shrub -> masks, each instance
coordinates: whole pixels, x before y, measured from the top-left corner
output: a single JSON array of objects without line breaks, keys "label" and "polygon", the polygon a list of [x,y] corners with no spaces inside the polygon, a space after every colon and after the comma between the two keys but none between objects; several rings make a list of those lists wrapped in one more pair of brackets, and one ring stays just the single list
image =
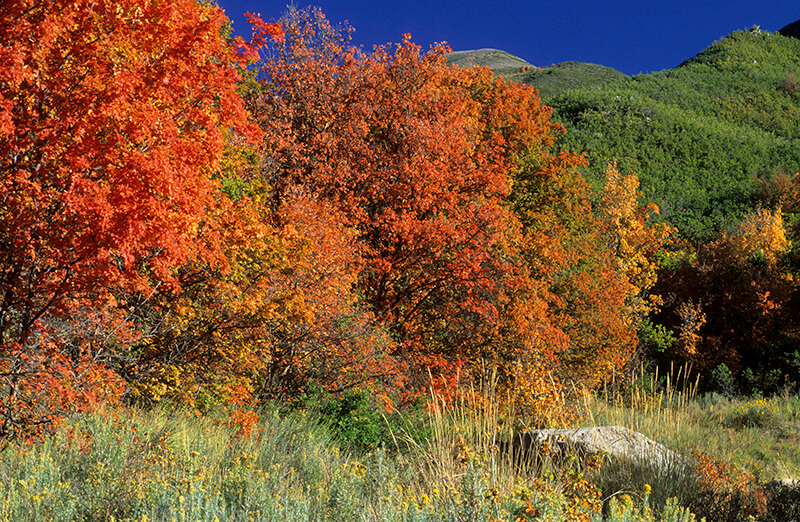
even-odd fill
[{"label": "shrub", "polygon": [[782,424],[780,414],[777,407],[770,399],[760,398],[748,402],[737,407],[735,411],[728,417],[724,424],[728,427],[736,429],[755,428],[770,430],[774,432],[780,432]]},{"label": "shrub", "polygon": [[766,498],[763,488],[758,485],[756,480],[752,475],[741,470],[734,464],[727,464],[705,455],[694,453],[696,463],[693,469],[696,482],[695,491],[690,503],[690,508],[697,516],[718,522],[737,521],[745,520],[751,517],[758,519],[766,513]]},{"label": "shrub", "polygon": [[800,77],[792,72],[789,72],[784,78],[780,86],[780,90],[792,97],[800,95]]},{"label": "shrub", "polygon": [[795,481],[775,481],[766,485],[767,493],[769,500],[768,507],[768,511],[764,516],[762,520],[766,522],[777,522],[785,520],[796,520],[800,519],[800,487]]},{"label": "shrub", "polygon": [[715,367],[711,372],[710,379],[713,387],[718,391],[730,398],[738,395],[734,376],[731,370],[723,363]]},{"label": "shrub", "polygon": [[427,435],[424,422],[418,422],[422,412],[421,403],[410,404],[401,412],[396,410],[391,412],[386,411],[384,406],[377,404],[372,393],[367,390],[351,390],[338,394],[328,392],[319,387],[312,386],[301,401],[301,405],[318,416],[322,424],[328,427],[335,437],[346,446],[361,452],[365,452],[383,447],[389,449],[402,449],[397,439],[402,435],[403,439],[411,438],[415,440],[423,440]]}]

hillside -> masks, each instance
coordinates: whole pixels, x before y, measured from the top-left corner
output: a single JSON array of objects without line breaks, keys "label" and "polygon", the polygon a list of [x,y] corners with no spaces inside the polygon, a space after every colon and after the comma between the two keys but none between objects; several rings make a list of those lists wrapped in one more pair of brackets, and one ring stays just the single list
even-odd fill
[{"label": "hillside", "polygon": [[605,66],[595,64],[572,61],[568,61],[548,67],[534,68],[508,78],[514,81],[519,81],[536,87],[544,99],[572,90],[600,86],[617,80],[628,79],[628,76],[621,72]]},{"label": "hillside", "polygon": [[635,171],[640,175],[644,197],[659,204],[662,219],[676,225],[684,236],[706,240],[761,202],[758,180],[769,180],[777,171],[800,172],[800,40],[777,33],[769,33],[754,29],[732,33],[674,69],[630,77],[601,66],[569,62],[541,70],[534,68],[508,78],[539,87],[544,103],[554,107],[554,117],[569,130],[559,143],[559,147],[587,155],[590,163],[583,174],[596,185],[607,162],[616,158],[623,169]]},{"label": "hillside", "polygon": [[522,59],[500,50],[494,49],[477,49],[479,50],[460,51],[456,51],[448,55],[448,62],[452,64],[466,67],[478,65],[488,67],[496,73],[505,75],[518,73],[527,67],[534,67],[533,65]]},{"label": "hillside", "polygon": [[543,97],[553,96],[569,90],[599,85],[615,80],[629,78],[624,73],[602,65],[570,61],[545,67],[536,66],[520,58],[500,50],[492,49],[478,49],[480,50],[456,51],[448,55],[448,62],[453,65],[466,66],[478,65],[488,67],[497,75],[501,75],[508,80],[535,86]]}]

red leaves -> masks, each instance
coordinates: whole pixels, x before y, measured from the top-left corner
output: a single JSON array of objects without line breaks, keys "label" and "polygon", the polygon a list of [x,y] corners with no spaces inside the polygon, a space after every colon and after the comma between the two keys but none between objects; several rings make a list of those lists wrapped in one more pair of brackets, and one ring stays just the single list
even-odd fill
[{"label": "red leaves", "polygon": [[265,153],[275,160],[272,182],[279,199],[294,185],[331,203],[344,222],[354,227],[365,265],[359,272],[358,287],[364,298],[400,341],[401,358],[415,359],[411,353],[431,351],[436,337],[458,335],[435,349],[444,359],[462,356],[467,344],[483,335],[473,327],[484,321],[484,328],[493,329],[497,314],[491,295],[495,277],[488,271],[501,270],[490,253],[500,241],[509,216],[501,203],[510,186],[504,163],[496,158],[495,141],[484,142],[481,115],[482,106],[463,85],[481,82],[491,89],[490,74],[447,68],[441,48],[425,55],[407,39],[392,52],[384,47],[365,57],[346,47],[346,40],[315,13],[299,13],[286,22],[288,47],[260,64],[260,72],[266,80],[261,95],[250,103],[265,132]]},{"label": "red leaves", "polygon": [[254,34],[252,44],[258,46],[264,46],[273,41],[279,43],[285,42],[284,32],[279,24],[271,23],[265,23],[262,19],[260,15],[248,12],[244,15],[251,25]]},{"label": "red leaves", "polygon": [[[79,263],[88,285],[97,278],[118,277],[120,267],[130,278],[136,260],[149,256],[158,279],[170,279],[168,266],[185,261],[214,187],[206,168],[218,160],[222,149],[221,119],[224,113],[230,125],[241,125],[245,116],[235,92],[236,73],[222,58],[232,55],[217,35],[223,20],[219,9],[195,6],[194,2],[178,0],[174,3],[127,4],[68,3],[58,9],[58,20],[52,19],[58,6],[34,7],[18,20],[5,20],[4,51],[23,54],[24,81],[5,82],[2,101],[15,103],[11,112],[15,133],[1,142],[3,169],[19,178],[19,188],[5,186],[22,231],[46,219],[50,232],[37,242],[43,249],[49,240],[56,249],[46,255],[57,256],[57,251],[73,251],[70,260],[52,258],[56,267],[71,262]],[[100,251],[112,251],[124,263],[96,262]],[[35,202],[12,197],[19,190],[38,192]],[[59,244],[52,243],[56,229],[62,235]],[[19,25],[30,30],[21,36]],[[26,49],[21,41],[33,42]]]},{"label": "red leaves", "polygon": [[235,43],[239,51],[241,58],[246,62],[254,61],[258,59],[258,49],[269,44],[271,42],[282,43],[285,41],[283,28],[278,24],[264,22],[260,14],[255,14],[248,12],[244,15],[252,27],[253,34],[249,42],[245,42],[241,37],[237,37]]},{"label": "red leaves", "polygon": [[766,513],[767,505],[764,489],[760,487],[756,478],[740,469],[734,464],[727,464],[705,455],[695,453],[693,456],[695,463],[692,469],[696,483],[692,494],[690,506],[694,514],[716,520],[725,520],[751,518],[758,519]]},{"label": "red leaves", "polygon": [[[357,292],[398,342],[392,358],[406,367],[414,389],[424,391],[431,373],[436,382],[454,382],[465,363],[477,364],[478,358],[491,355],[503,343],[514,347],[500,357],[515,361],[519,353],[533,348],[545,351],[564,344],[563,335],[551,324],[540,283],[530,279],[519,249],[518,222],[507,201],[519,156],[538,155],[541,160],[536,177],[570,188],[577,159],[567,153],[551,159],[546,152],[561,128],[549,121],[550,110],[541,106],[533,89],[496,80],[488,70],[452,68],[446,64],[443,46],[424,53],[406,36],[401,44],[376,48],[369,56],[347,46],[346,34],[335,31],[318,12],[293,12],[285,22],[286,44],[264,53],[266,57],[258,66],[263,83],[246,98],[264,133],[264,153],[271,163],[266,175],[279,203],[294,189],[329,203],[341,221],[353,229],[362,264],[357,268]],[[541,231],[556,251],[560,238],[550,229]],[[555,207],[566,203],[559,193],[548,204]]]},{"label": "red leaves", "polygon": [[[60,1],[41,3],[13,0],[0,11],[0,172],[4,173],[0,193],[0,339],[31,356],[38,348],[37,323],[53,343],[41,361],[51,361],[43,375],[15,367],[7,349],[0,358],[10,376],[0,388],[0,404],[34,408],[36,394],[21,404],[13,395],[15,389],[33,384],[33,378],[55,385],[70,382],[63,356],[74,365],[84,357],[68,350],[60,316],[80,299],[104,313],[109,290],[145,290],[153,283],[175,284],[174,267],[200,256],[222,267],[226,262],[205,217],[217,207],[216,183],[210,176],[221,156],[223,145],[222,125],[246,130],[244,109],[236,91],[237,72],[233,66],[233,52],[219,35],[225,20],[220,9],[187,0],[159,2]],[[92,340],[77,347],[90,361],[106,348]],[[73,378],[92,380],[104,377],[85,368]],[[25,423],[6,408],[4,419],[11,423]]]}]

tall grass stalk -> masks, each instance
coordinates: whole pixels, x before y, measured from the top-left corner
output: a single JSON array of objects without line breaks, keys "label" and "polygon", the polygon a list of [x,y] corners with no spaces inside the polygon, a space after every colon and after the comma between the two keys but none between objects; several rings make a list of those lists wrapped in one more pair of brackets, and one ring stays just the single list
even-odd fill
[{"label": "tall grass stalk", "polygon": [[642,367],[638,381],[621,392],[619,389],[605,387],[601,395],[587,390],[582,391],[584,421],[580,424],[585,426],[621,425],[642,433],[656,440],[674,440],[675,436],[692,426],[691,415],[686,414],[693,408],[699,383],[697,379],[693,382],[688,380],[690,368],[681,367],[675,373],[674,368],[667,376],[660,377],[657,370],[654,376],[649,376]]}]

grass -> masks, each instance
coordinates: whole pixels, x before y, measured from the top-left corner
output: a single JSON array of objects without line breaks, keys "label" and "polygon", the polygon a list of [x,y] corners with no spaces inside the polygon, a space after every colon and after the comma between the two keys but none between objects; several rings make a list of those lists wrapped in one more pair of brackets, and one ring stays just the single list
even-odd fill
[{"label": "grass", "polygon": [[697,383],[684,382],[679,373],[675,379],[662,378],[660,386],[656,384],[657,378],[632,387],[626,395],[612,394],[584,395],[585,425],[621,425],[639,432],[685,455],[697,452],[714,456],[724,462],[733,462],[762,481],[800,476],[800,398],[794,395],[730,399],[713,393],[700,396],[696,395]]},{"label": "grass", "polygon": [[771,495],[763,486],[774,479],[800,477],[800,429],[798,423],[800,400],[797,396],[788,394],[774,397],[730,398],[716,394],[696,395],[697,383],[684,382],[678,373],[677,378],[642,378],[623,393],[585,394],[583,402],[585,417],[583,425],[621,425],[639,432],[692,459],[693,466],[688,474],[684,468],[661,470],[631,462],[618,462],[604,467],[592,478],[606,494],[640,489],[646,483],[652,486],[650,504],[660,511],[671,498],[712,520],[744,520],[751,514],[761,520],[781,520],[779,508],[768,507],[767,500]]},{"label": "grass", "polygon": [[683,469],[658,470],[622,461],[597,468],[574,461],[556,467],[543,452],[524,462],[503,449],[512,435],[490,390],[467,390],[450,408],[434,407],[418,413],[412,422],[426,425],[421,432],[410,431],[383,415],[385,442],[373,450],[348,444],[310,409],[282,412],[274,408],[263,409],[260,422],[249,437],[242,437],[223,412],[198,417],[186,411],[121,409],[73,417],[48,439],[36,445],[14,444],[0,454],[0,521],[46,520],[211,521],[235,520],[450,521],[603,520],[602,506],[607,520],[680,521],[693,519],[686,506],[701,514],[698,496],[710,490],[716,497],[703,497],[706,505],[734,506],[744,514],[756,485],[745,481],[751,472],[760,481],[798,475],[797,426],[799,400],[794,397],[731,400],[717,396],[696,396],[694,384],[654,378],[630,387],[627,393],[584,395],[584,425],[624,425],[683,453],[713,455],[701,479]]},{"label": "grass", "polygon": [[[445,420],[442,412],[434,414],[442,423],[431,440],[423,445],[410,440],[406,452],[393,452],[383,448],[362,454],[342,449],[325,428],[302,411],[280,416],[276,410],[264,412],[259,426],[249,438],[237,438],[235,427],[228,427],[224,417],[196,417],[186,412],[124,410],[113,413],[74,417],[42,444],[11,446],[0,459],[0,520],[128,520],[132,521],[297,520],[453,520],[516,519],[532,491],[546,491],[544,486],[499,473],[495,477],[514,489],[502,491],[488,478],[490,455],[469,445],[487,440],[481,426],[473,425],[462,430],[464,417]],[[555,499],[550,507],[542,506],[557,517],[562,509]]]},{"label": "grass", "polygon": [[627,75],[611,68],[595,64],[570,61],[546,67],[533,68],[523,71],[516,71],[505,75],[506,79],[534,86],[539,90],[542,98],[547,99],[575,89],[586,89],[601,86],[619,80],[628,79]]}]

